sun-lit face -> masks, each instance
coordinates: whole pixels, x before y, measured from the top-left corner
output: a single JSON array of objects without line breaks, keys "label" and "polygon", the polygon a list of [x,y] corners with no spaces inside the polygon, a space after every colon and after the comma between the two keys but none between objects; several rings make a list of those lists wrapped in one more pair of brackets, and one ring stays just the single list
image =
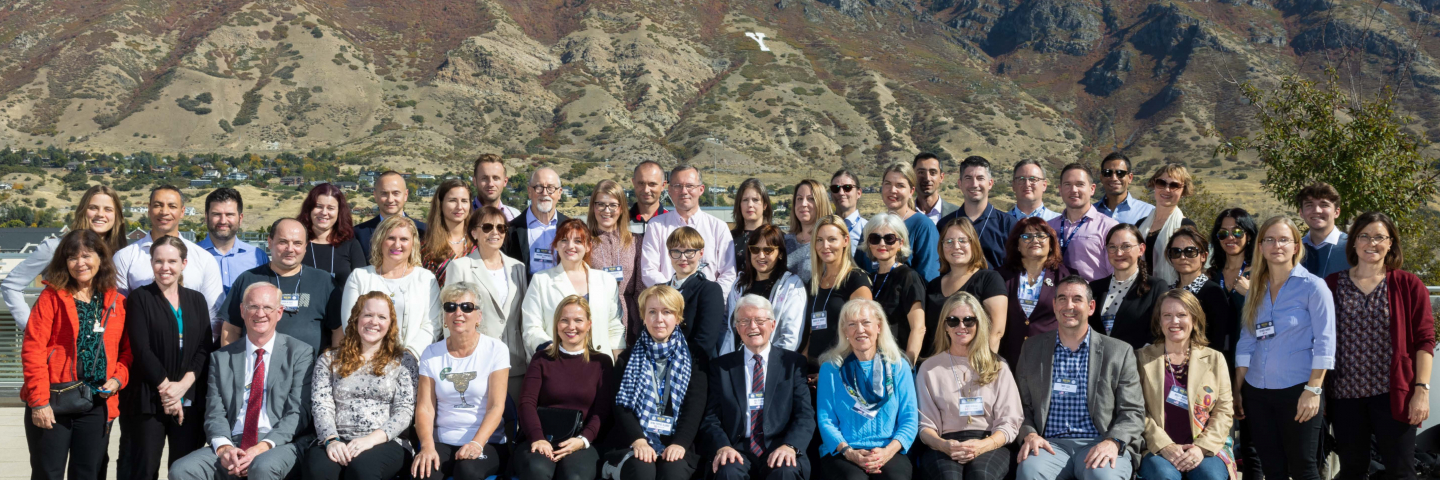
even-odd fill
[{"label": "sun-lit face", "polygon": [[94,278],[98,271],[100,263],[100,256],[93,250],[82,248],[74,255],[66,259],[66,265],[70,276],[78,285],[88,285]]},{"label": "sun-lit face", "polygon": [[1383,263],[1395,240],[1386,226],[1382,222],[1376,221],[1370,223],[1357,234],[1353,240],[1358,258],[1360,262],[1374,265]]},{"label": "sun-lit face", "polygon": [[684,212],[691,212],[699,208],[699,200],[704,191],[704,184],[700,182],[700,173],[694,169],[687,169],[673,174],[669,184],[670,196],[677,210]]},{"label": "sun-lit face", "polygon": [[769,342],[775,326],[772,312],[760,307],[747,305],[738,309],[735,313],[736,330],[739,334],[742,342],[753,350],[761,350]]},{"label": "sun-lit face", "polygon": [[764,204],[759,192],[754,189],[746,189],[741,195],[738,202],[743,220],[750,223],[763,222]]},{"label": "sun-lit face", "polygon": [[1333,226],[1340,213],[1340,207],[1330,200],[1320,199],[1311,197],[1305,199],[1302,203],[1301,214],[1302,218],[1311,230],[1318,231],[1325,231]]},{"label": "sun-lit face", "polygon": [[209,234],[217,239],[233,239],[243,219],[243,215],[240,211],[238,203],[232,200],[209,202],[206,213],[206,225]]},{"label": "sun-lit face", "polygon": [[1107,255],[1112,267],[1117,271],[1128,271],[1138,266],[1138,262],[1144,256],[1145,245],[1136,238],[1134,234],[1127,230],[1113,234],[1107,243],[1106,247]]},{"label": "sun-lit face", "polygon": [[[873,229],[872,234],[877,235],[881,237],[879,243],[870,242],[868,235],[866,242],[870,255],[874,260],[882,262],[890,261],[895,259],[901,247],[898,236],[894,230],[886,226],[880,226]],[[886,240],[890,238],[895,239],[895,243],[887,244]]]},{"label": "sun-lit face", "polygon": [[387,217],[397,215],[403,212],[405,204],[408,200],[409,191],[402,175],[382,175],[377,181],[374,188],[374,198],[381,215]]},{"label": "sun-lit face", "polygon": [[937,194],[940,190],[943,184],[945,175],[941,168],[939,160],[935,158],[928,158],[914,163],[917,179],[917,191],[922,193],[926,196],[931,196]]},{"label": "sun-lit face", "polygon": [[178,249],[168,244],[164,244],[154,248],[151,258],[151,262],[155,283],[163,287],[168,287],[174,285],[178,282],[187,262],[182,258]]},{"label": "sun-lit face", "polygon": [[489,252],[498,251],[503,245],[507,233],[505,231],[508,227],[503,216],[493,215],[482,219],[470,233],[471,237],[478,240],[478,243],[482,251]]},{"label": "sun-lit face", "polygon": [[98,234],[103,235],[107,233],[115,226],[117,217],[116,200],[111,196],[101,193],[96,193],[91,197],[84,214],[91,230]]},{"label": "sun-lit face", "polygon": [[842,256],[848,254],[849,240],[849,234],[833,224],[824,224],[818,228],[812,241],[816,256],[825,264],[836,264]]},{"label": "sun-lit face", "polygon": [[303,225],[292,219],[287,219],[277,225],[268,242],[271,252],[271,261],[280,266],[285,270],[289,270],[300,267],[308,245]]},{"label": "sun-lit face", "polygon": [[589,253],[590,248],[588,236],[576,230],[572,230],[568,235],[556,239],[555,247],[563,260],[576,263],[584,261],[585,255]]},{"label": "sun-lit face", "polygon": [[769,275],[776,267],[779,255],[779,250],[783,245],[777,246],[773,245],[769,245],[768,241],[762,238],[754,246],[750,247],[749,256],[750,261],[756,272],[765,275]]},{"label": "sun-lit face", "polygon": [[1016,169],[1012,178],[1012,189],[1018,199],[1034,201],[1041,201],[1048,184],[1043,170],[1038,165],[1028,164]]},{"label": "sun-lit face", "polygon": [[857,313],[841,321],[841,330],[855,352],[875,352],[878,347],[878,343],[881,330],[880,321],[869,309],[859,309]]},{"label": "sun-lit face", "polygon": [[482,313],[479,308],[474,308],[471,312],[467,313],[458,306],[468,303],[472,305],[477,305],[477,300],[473,294],[467,292],[451,302],[444,303],[455,303],[457,306],[454,311],[443,311],[443,320],[446,326],[450,328],[451,333],[468,332],[476,331],[480,324]]},{"label": "sun-lit face", "polygon": [[[1102,163],[1102,177],[1101,182],[1105,190],[1108,195],[1117,196],[1126,193],[1133,180],[1133,174],[1129,172],[1126,161],[1119,159],[1115,159]],[[1113,174],[1107,175],[1103,173],[1108,170]],[[1124,171],[1124,175],[1119,174]]]},{"label": "sun-lit face", "polygon": [[[839,211],[844,212],[848,212],[854,210],[857,206],[862,193],[858,185],[857,180],[847,175],[840,175],[833,178],[830,184],[832,188],[831,195],[832,202]],[[835,191],[838,186],[838,192]]]},{"label": "sun-lit face", "polygon": [[807,184],[800,184],[795,191],[793,201],[796,218],[803,225],[808,225],[814,223],[817,218],[818,209],[816,201],[815,193],[811,187]]},{"label": "sun-lit face", "polygon": [[335,226],[339,217],[339,203],[336,198],[326,195],[316,196],[315,206],[310,211],[312,228],[318,232],[327,232]]},{"label": "sun-lit face", "polygon": [[388,333],[392,320],[390,316],[390,304],[384,300],[372,297],[365,302],[357,320],[357,330],[363,345],[375,345],[383,341]]},{"label": "sun-lit face", "polygon": [[970,238],[958,227],[947,228],[941,240],[943,254],[942,258],[949,263],[951,269],[958,269],[962,271],[967,268],[972,258],[972,243]]},{"label": "sun-lit face", "polygon": [[[945,319],[947,323],[944,326],[951,339],[952,344],[959,345],[970,346],[976,336],[978,325],[974,326],[966,326],[963,319],[977,316],[968,304],[960,303],[953,308]],[[957,326],[952,328],[948,324],[949,317],[953,317],[962,320]]]},{"label": "sun-lit face", "polygon": [[1081,209],[1090,204],[1096,187],[1084,170],[1078,169],[1073,169],[1062,174],[1059,193],[1067,208]]},{"label": "sun-lit face", "polygon": [[390,266],[406,264],[410,259],[415,240],[410,228],[399,226],[389,230],[383,240],[381,246],[383,254],[383,261]]},{"label": "sun-lit face", "polygon": [[484,162],[477,167],[473,178],[478,196],[485,205],[499,200],[508,182],[504,164],[497,162]]},{"label": "sun-lit face", "polygon": [[1188,310],[1180,300],[1172,298],[1166,298],[1161,305],[1161,329],[1166,340],[1174,342],[1183,342],[1191,338],[1193,327],[1193,318]]},{"label": "sun-lit face", "polygon": [[646,164],[637,169],[632,179],[633,190],[638,204],[653,205],[660,201],[662,193],[668,188],[668,184],[665,180],[663,171],[653,164]]},{"label": "sun-lit face", "polygon": [[471,209],[471,201],[468,188],[464,187],[455,187],[445,193],[441,205],[444,220],[449,225],[463,225],[466,217],[469,213]]},{"label": "sun-lit face", "polygon": [[958,186],[967,201],[974,202],[978,202],[987,200],[990,192],[994,185],[994,180],[987,168],[975,166],[966,168],[962,173],[961,177],[958,181]]},{"label": "sun-lit face", "polygon": [[1177,206],[1184,192],[1183,183],[1168,175],[1163,175],[1155,179],[1151,184],[1154,194],[1155,202],[1157,206],[1166,207],[1172,207]]},{"label": "sun-lit face", "polygon": [[156,191],[152,193],[148,208],[148,215],[152,230],[152,238],[160,236],[172,235],[178,230],[184,209],[182,198],[178,192],[166,189]]},{"label": "sun-lit face", "polygon": [[890,172],[884,176],[881,188],[881,198],[887,209],[893,212],[902,210],[906,208],[913,197],[915,188],[904,175],[898,172]]},{"label": "sun-lit face", "polygon": [[1202,269],[1208,257],[1208,252],[1202,250],[1189,236],[1178,236],[1173,238],[1166,253],[1169,260],[1176,272],[1182,275],[1188,275],[1197,273]]},{"label": "sun-lit face", "polygon": [[650,297],[643,308],[643,320],[648,333],[658,342],[666,342],[678,324],[682,312],[678,312],[667,307],[659,300],[658,296]]},{"label": "sun-lit face", "polygon": [[558,340],[561,346],[571,352],[582,351],[585,347],[584,342],[586,335],[591,330],[591,321],[578,304],[572,303],[567,305],[560,310],[560,317],[556,326],[560,336]]},{"label": "sun-lit face", "polygon": [[1056,290],[1053,307],[1061,327],[1070,328],[1076,328],[1088,322],[1089,317],[1095,308],[1095,302],[1087,298],[1088,293],[1088,286],[1071,283],[1066,283],[1059,286]]},{"label": "sun-lit face", "polygon": [[[1221,232],[1229,232],[1224,238],[1220,238],[1218,243],[1226,255],[1243,255],[1247,242],[1250,240],[1243,229],[1239,228],[1238,224],[1235,219],[1228,216],[1221,220]],[[1239,235],[1235,234],[1239,231]]]},{"label": "sun-lit face", "polygon": [[263,338],[274,329],[283,316],[284,309],[280,301],[280,293],[277,287],[271,286],[261,286],[251,289],[247,289],[242,300],[242,317],[245,322],[246,332]]},{"label": "sun-lit face", "polygon": [[610,195],[601,193],[596,195],[590,206],[590,213],[593,215],[600,230],[607,232],[615,230],[621,215],[625,215],[623,202]]},{"label": "sun-lit face", "polygon": [[1021,237],[1018,245],[1022,258],[1037,260],[1048,258],[1050,251],[1050,232],[1038,227],[1031,226],[1026,228]]},{"label": "sun-lit face", "polygon": [[1278,223],[1273,225],[1261,234],[1261,251],[1267,262],[1277,267],[1282,267],[1287,271],[1294,266],[1293,260],[1297,249],[1297,240],[1288,226],[1282,223]]}]

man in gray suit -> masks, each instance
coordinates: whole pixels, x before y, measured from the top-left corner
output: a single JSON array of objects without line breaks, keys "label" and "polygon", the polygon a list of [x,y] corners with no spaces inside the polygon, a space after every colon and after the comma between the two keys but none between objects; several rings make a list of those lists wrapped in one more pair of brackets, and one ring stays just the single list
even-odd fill
[{"label": "man in gray suit", "polygon": [[1059,325],[1058,331],[1029,338],[1024,342],[1015,375],[1025,414],[1018,436],[1023,441],[1018,456],[1017,480],[1128,480],[1133,470],[1133,460],[1143,446],[1144,403],[1135,356],[1130,345],[1089,329],[1087,320],[1095,305],[1088,283],[1076,274],[1058,281],[1053,305]]},{"label": "man in gray suit", "polygon": [[177,461],[169,470],[171,480],[209,480],[248,476],[251,480],[284,480],[296,464],[303,447],[313,440],[310,432],[312,348],[304,342],[276,332],[276,325],[284,315],[280,290],[272,283],[260,282],[249,285],[243,292],[241,314],[246,326],[244,341],[234,342],[211,354],[204,430],[211,447],[194,451]]}]

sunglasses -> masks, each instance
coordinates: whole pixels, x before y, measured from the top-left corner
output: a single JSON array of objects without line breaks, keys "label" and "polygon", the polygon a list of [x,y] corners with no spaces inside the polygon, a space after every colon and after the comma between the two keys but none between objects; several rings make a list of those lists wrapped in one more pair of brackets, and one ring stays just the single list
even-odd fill
[{"label": "sunglasses", "polygon": [[1232,230],[1221,230],[1216,233],[1216,238],[1223,241],[1233,237],[1240,240],[1246,236],[1245,230],[1238,228]]},{"label": "sunglasses", "polygon": [[1184,183],[1174,181],[1155,180],[1153,183],[1153,187],[1157,189],[1161,188],[1165,188],[1169,190],[1182,190],[1184,186]]},{"label": "sunglasses", "polygon": [[445,313],[453,313],[458,309],[466,314],[471,313],[478,309],[477,305],[471,302],[458,303],[452,302],[445,302],[442,307]]},{"label": "sunglasses", "polygon": [[501,223],[503,224],[482,223],[477,227],[484,233],[492,233],[490,232],[495,231],[501,234],[505,234],[508,229],[508,225]]},{"label": "sunglasses", "polygon": [[768,256],[775,253],[778,249],[778,247],[772,246],[749,246],[748,250],[751,255],[758,255],[763,254]]},{"label": "sunglasses", "polygon": [[867,236],[868,244],[875,245],[880,245],[882,242],[886,245],[895,245],[899,240],[898,235],[892,233],[883,235],[872,233]]},{"label": "sunglasses", "polygon": [[1192,246],[1190,247],[1180,248],[1174,247],[1168,248],[1167,252],[1169,259],[1177,259],[1182,257],[1191,259],[1196,258],[1203,252],[1197,247]]},{"label": "sunglasses", "polygon": [[1119,178],[1127,176],[1131,173],[1127,170],[1115,169],[1103,169],[1101,172],[1103,177],[1110,177]]},{"label": "sunglasses", "polygon": [[853,184],[845,184],[841,185],[832,185],[828,188],[830,192],[836,194],[843,192],[849,193],[857,188],[857,186]]},{"label": "sunglasses", "polygon": [[950,328],[956,328],[963,324],[967,328],[975,328],[978,324],[978,318],[974,316],[967,316],[962,319],[955,316],[948,316],[945,320],[945,325]]}]

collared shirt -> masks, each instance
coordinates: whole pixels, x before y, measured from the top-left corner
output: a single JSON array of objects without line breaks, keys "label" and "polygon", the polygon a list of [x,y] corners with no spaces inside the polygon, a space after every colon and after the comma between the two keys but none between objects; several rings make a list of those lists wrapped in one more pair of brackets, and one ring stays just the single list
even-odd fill
[{"label": "collared shirt", "polygon": [[1101,213],[1112,218],[1117,222],[1138,225],[1151,215],[1155,207],[1151,204],[1138,199],[1132,194],[1127,192],[1125,200],[1121,201],[1113,211],[1109,208],[1104,197],[1092,205]]},{"label": "collared shirt", "polygon": [[[753,429],[748,409],[748,398],[754,379],[753,373],[755,366],[755,353],[747,347],[741,349],[744,353],[745,384],[742,400],[747,403],[742,403],[742,411],[746,412],[745,419],[745,427],[746,437],[750,436]],[[764,378],[767,383],[770,378],[767,370],[769,357],[771,349],[771,345],[767,342],[759,354],[761,358],[760,370]],[[762,382],[761,389],[763,395],[765,387]]]},{"label": "collared shirt", "polygon": [[942,212],[942,208],[944,204],[943,198],[938,195],[937,194],[935,204],[927,211],[922,212],[934,223],[938,226],[943,215]]},{"label": "collared shirt", "polygon": [[[1089,359],[1090,355],[1089,348],[1093,330],[1089,330],[1077,350],[1072,351],[1063,344],[1057,334],[1052,363],[1052,386],[1051,397],[1043,438],[1095,438],[1100,436],[1090,416],[1087,403]],[[1078,390],[1074,393],[1062,393],[1055,391],[1054,385],[1063,381],[1072,382]]]},{"label": "collared shirt", "polygon": [[[1011,230],[1016,222],[1015,218],[995,208],[993,204],[987,203],[985,210],[972,223],[978,235],[982,252],[991,268],[996,269],[1005,263],[1005,243]],[[952,217],[967,215],[965,207],[963,205],[951,214],[940,221],[942,225],[949,222]]]},{"label": "collared shirt", "polygon": [[1325,244],[1332,245],[1340,245],[1341,234],[1340,229],[1332,226],[1330,233],[1318,243],[1314,242],[1314,232],[1313,230],[1303,237],[1304,244],[1311,247],[1318,247]]},{"label": "collared shirt", "polygon": [[[266,369],[265,383],[268,383],[272,363],[272,359],[277,336],[273,334],[264,346],[258,346],[252,343],[249,338],[245,337],[245,359],[244,387],[240,395],[240,407],[236,413],[236,420],[232,428],[231,437],[239,437],[243,435],[249,395],[252,388],[261,388],[261,404],[257,421],[257,437],[262,437],[270,432],[272,426],[267,412],[268,398],[265,391],[266,385],[253,385],[253,378],[256,365],[256,351],[260,348],[264,348],[263,358]],[[221,446],[232,445],[231,438],[223,437],[215,437],[211,439],[212,447],[217,453]],[[275,442],[265,439],[260,441],[269,442],[272,448],[276,446]]]},{"label": "collared shirt", "polygon": [[[1300,266],[1295,266],[1272,302],[1266,285],[1258,284],[1252,287],[1250,301],[1262,301],[1255,314],[1255,326],[1242,328],[1236,348],[1236,366],[1249,368],[1244,381],[1257,388],[1270,389],[1282,389],[1308,382],[1313,369],[1334,369],[1336,346],[1336,321],[1333,297],[1325,282]],[[1257,330],[1273,326],[1275,332],[1264,339],[1257,339]]]},{"label": "collared shirt", "polygon": [[224,291],[227,297],[236,278],[242,273],[257,266],[269,263],[269,257],[264,251],[242,240],[236,239],[230,250],[222,255],[215,246],[211,238],[207,238],[196,244],[201,248],[210,253],[215,259],[219,267]]},{"label": "collared shirt", "polygon": [[666,241],[673,231],[683,226],[690,226],[699,232],[705,242],[699,271],[720,285],[724,296],[728,296],[737,276],[735,265],[734,242],[726,223],[703,211],[698,211],[688,220],[681,217],[677,211],[671,211],[655,217],[647,223],[641,249],[641,278],[646,287],[672,280],[674,271],[669,259]]},{"label": "collared shirt", "polygon": [[859,214],[857,209],[844,218],[849,232],[851,243],[851,251],[858,250],[863,230],[869,221]]},{"label": "collared shirt", "polygon": [[1302,265],[1309,271],[1317,277],[1324,278],[1333,273],[1351,268],[1345,253],[1344,245],[1348,242],[1348,235],[1342,232],[1337,228],[1332,228],[1330,233],[1322,240],[1318,244],[1313,242],[1313,231],[1302,237],[1305,254]]},{"label": "collared shirt", "polygon": [[1087,208],[1085,214],[1078,223],[1069,221],[1064,214],[1046,221],[1059,237],[1059,242],[1064,263],[1070,270],[1088,281],[1094,281],[1113,274],[1113,266],[1109,263],[1104,242],[1106,234],[1120,223],[1101,213],[1098,208]]},{"label": "collared shirt", "polygon": [[698,275],[703,275],[703,273],[697,272],[691,274],[684,278],[679,278],[678,275],[672,275],[672,280],[667,284],[678,291],[681,289],[686,282],[690,279],[694,278]]},{"label": "collared shirt", "polygon": [[[504,216],[507,222],[512,220],[519,215],[519,210],[509,206],[500,203],[498,208]],[[483,207],[478,197],[472,199],[472,209],[476,211]]]},{"label": "collared shirt", "polygon": [[1017,204],[1008,213],[1018,221],[1030,217],[1038,217],[1048,222],[1060,216],[1060,213],[1050,210],[1042,204],[1029,214],[1021,211]]},{"label": "collared shirt", "polygon": [[1133,287],[1140,276],[1138,271],[1133,273],[1127,278],[1122,280],[1117,278],[1119,275],[1111,276],[1106,295],[1101,306],[1101,314],[1106,334],[1110,334],[1113,329],[1115,318],[1124,298]]},{"label": "collared shirt", "polygon": [[[117,293],[128,296],[131,291],[154,282],[153,268],[151,264],[150,248],[155,241],[148,235],[122,249],[114,255],[114,263],[117,274]],[[184,287],[199,291],[204,296],[209,307],[212,326],[218,326],[219,322],[218,314],[225,295],[219,267],[214,257],[209,255],[192,255],[182,273]],[[194,243],[181,238],[189,251],[202,251],[201,247]]]},{"label": "collared shirt", "polygon": [[[535,217],[533,210],[527,208],[524,213],[527,223],[528,236],[530,244],[526,247],[531,249],[529,261],[530,271],[537,273],[550,268],[558,264],[557,254],[553,246],[559,216],[557,211],[552,211],[549,223],[543,223]],[[550,257],[549,261],[538,259],[535,253],[537,249],[548,250]]]}]

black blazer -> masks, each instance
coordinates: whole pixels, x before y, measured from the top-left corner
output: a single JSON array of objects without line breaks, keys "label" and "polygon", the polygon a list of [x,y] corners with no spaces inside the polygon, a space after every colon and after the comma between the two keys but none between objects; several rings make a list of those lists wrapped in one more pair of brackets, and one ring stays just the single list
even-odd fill
[{"label": "black blazer", "polygon": [[1063,263],[1056,269],[1043,269],[1045,282],[1041,287],[1037,304],[1028,318],[1025,316],[1018,293],[1022,271],[1002,267],[998,272],[1005,284],[1005,293],[1008,298],[1006,326],[998,353],[1011,365],[1017,364],[1025,339],[1044,333],[1058,330],[1058,324],[1053,307],[1055,288],[1059,281],[1071,273]]},{"label": "black blazer", "polygon": [[[366,259],[370,258],[372,238],[382,219],[378,215],[354,227],[355,238],[359,243]],[[427,231],[427,224],[419,219],[411,218],[416,225],[419,238],[415,239],[415,248],[419,248],[419,244],[425,236]]]},{"label": "black blazer", "polygon": [[[531,241],[528,236],[528,216],[530,211],[528,208],[521,211],[515,218],[508,222],[508,230],[501,250],[505,255],[518,260],[525,265],[527,280],[535,273],[530,270]],[[570,218],[557,210],[556,226]],[[560,259],[556,257],[555,261],[557,265]],[[548,249],[549,245],[544,247]]]},{"label": "black blazer", "polygon": [[[210,353],[218,348],[211,330],[208,302],[200,292],[183,287],[178,288],[186,341],[181,349],[176,320],[168,302],[156,284],[152,283],[132,291],[125,301],[126,317],[126,329],[132,351],[131,384],[121,391],[121,409],[127,413],[164,414],[164,408],[156,389],[164,380],[179,381],[188,372],[193,372],[196,380],[185,396],[203,413],[206,394],[206,380]],[[198,417],[192,421],[200,422],[204,420]]]},{"label": "black blazer", "polygon": [[[1152,277],[1147,277],[1149,290],[1142,295],[1138,284],[1132,286],[1122,300],[1115,319],[1113,329],[1108,335],[1113,338],[1126,342],[1136,351],[1155,341],[1155,335],[1152,329],[1153,311],[1158,299],[1168,288],[1162,280]],[[1104,301],[1113,275],[1090,282],[1090,288],[1096,303],[1095,308],[1089,319],[1089,326],[1097,331],[1104,333],[1105,328],[1102,316]]]},{"label": "black blazer", "polygon": [[[802,454],[815,435],[816,415],[805,376],[806,360],[802,355],[772,345],[765,369],[763,420],[763,450],[770,452],[782,445],[790,445]],[[743,346],[740,350],[718,357],[709,367],[709,396],[702,425],[702,438],[706,443],[705,457],[713,455],[721,448],[730,446],[739,451],[748,451],[749,439],[744,426],[749,415],[747,399],[750,389],[746,381],[747,359],[752,353]]]},{"label": "black blazer", "polygon": [[1196,296],[1199,301],[1206,318],[1206,333],[1210,348],[1220,351],[1230,366],[1235,365],[1234,360],[1235,350],[1239,335],[1239,316],[1240,306],[1233,305],[1231,295],[1227,292],[1214,280],[1206,281]]},{"label": "black blazer", "polygon": [[[693,445],[704,417],[707,398],[708,377],[704,369],[695,368],[692,361],[692,374],[672,435],[660,435],[661,442],[665,445],[677,445],[689,450],[693,450]],[[629,449],[634,441],[645,437],[645,431],[636,413],[625,407],[614,405],[611,414],[614,423],[606,439],[605,445],[611,450]],[[621,383],[631,355],[631,349],[621,353],[612,372],[612,380],[617,389]]]},{"label": "black blazer", "polygon": [[723,338],[728,331],[727,310],[723,291],[718,284],[705,278],[704,274],[697,272],[694,276],[686,280],[679,290],[684,300],[683,322],[678,326],[686,338],[699,369],[706,369],[710,359],[720,356],[720,349]]}]

